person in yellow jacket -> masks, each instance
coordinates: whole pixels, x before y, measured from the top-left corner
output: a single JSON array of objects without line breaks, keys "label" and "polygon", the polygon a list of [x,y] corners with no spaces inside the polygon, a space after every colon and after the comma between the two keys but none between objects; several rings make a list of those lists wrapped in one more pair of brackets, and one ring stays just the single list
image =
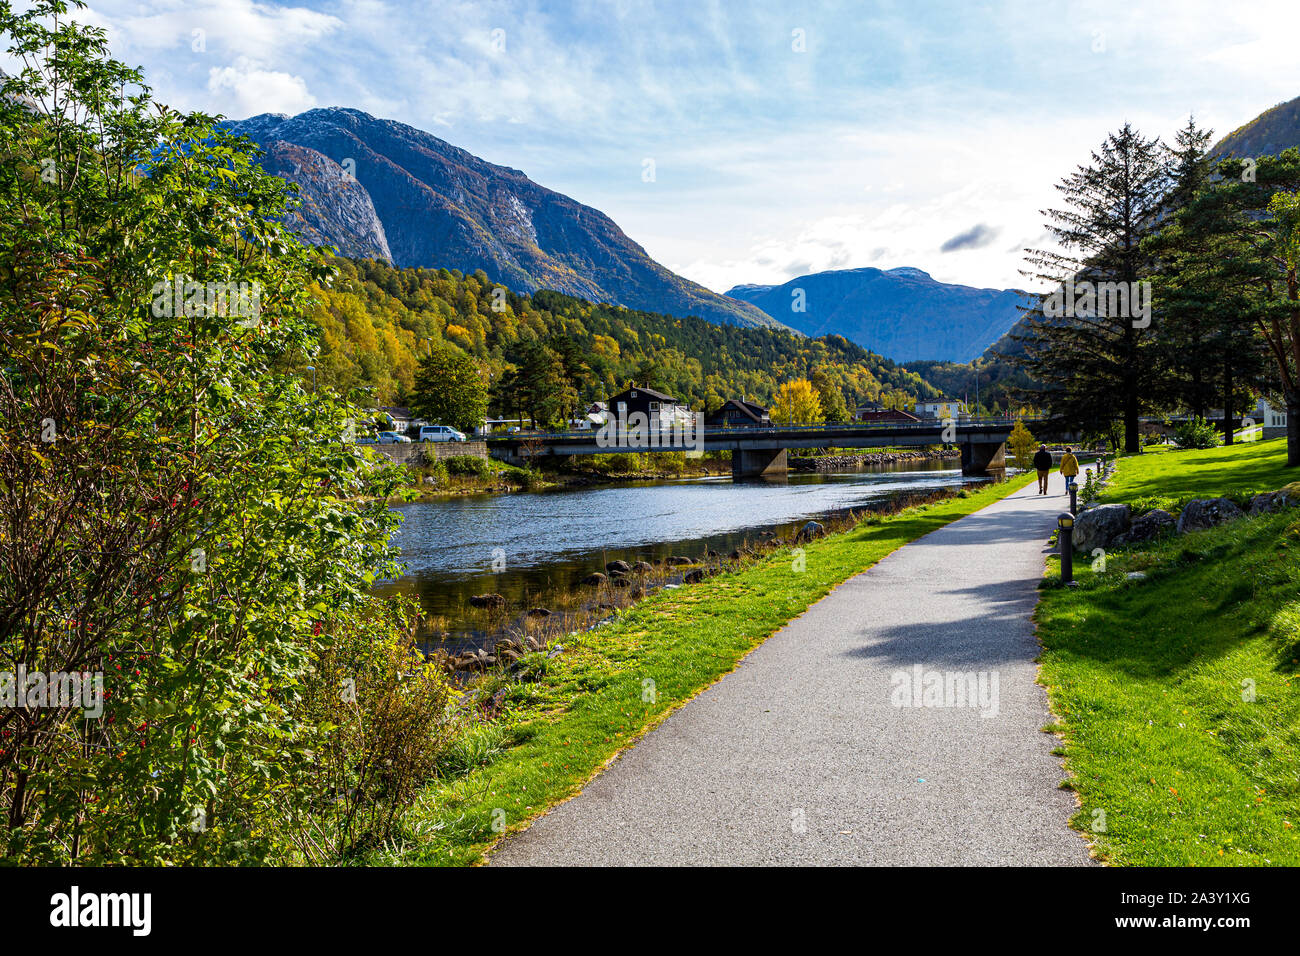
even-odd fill
[{"label": "person in yellow jacket", "polygon": [[1077,458],[1074,456],[1072,448],[1067,447],[1061,459],[1059,466],[1059,470],[1065,480],[1065,490],[1068,495],[1071,486],[1075,483],[1079,470],[1079,464]]}]

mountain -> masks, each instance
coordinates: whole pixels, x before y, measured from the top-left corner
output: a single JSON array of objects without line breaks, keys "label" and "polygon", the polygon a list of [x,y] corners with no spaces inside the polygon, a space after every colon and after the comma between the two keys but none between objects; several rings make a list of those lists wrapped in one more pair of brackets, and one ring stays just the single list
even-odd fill
[{"label": "mountain", "polygon": [[318,293],[309,314],[321,330],[321,348],[313,363],[320,387],[346,394],[358,389],[377,405],[408,404],[419,360],[433,342],[446,342],[464,351],[499,384],[494,402],[504,399],[499,385],[526,360],[539,340],[551,349],[582,403],[604,399],[634,383],[665,391],[701,410],[718,408],[727,400],[743,396],[765,404],[773,400],[782,383],[818,372],[851,401],[940,397],[921,377],[836,335],[817,340],[779,328],[740,327],[693,318],[679,318],[584,300],[550,290],[506,297],[504,310],[497,307],[496,285],[480,274],[416,268],[397,269],[380,260],[334,258],[339,278]]},{"label": "mountain", "polygon": [[1266,111],[1223,138],[1211,151],[1211,155],[1215,160],[1234,156],[1240,158],[1249,158],[1265,155],[1276,155],[1291,147],[1300,146],[1300,96],[1290,101],[1278,105]]},{"label": "mountain", "polygon": [[790,327],[811,336],[839,334],[869,350],[899,362],[934,359],[968,363],[1009,330],[1019,317],[1023,294],[1015,290],[980,289],[938,282],[922,270],[904,267],[887,270],[868,268],[829,271],[800,277],[778,286],[740,285],[728,291],[727,295],[754,305]]},{"label": "mountain", "polygon": [[535,183],[519,170],[494,165],[421,130],[352,109],[326,108],[295,115],[265,114],[227,124],[233,131],[247,136],[266,150],[265,168],[297,184],[303,201],[295,223],[309,242],[332,245],[350,257],[379,257],[399,267],[441,267],[469,273],[481,269],[492,279],[517,290],[552,289],[583,298],[679,316],[692,315],[727,324],[776,327],[781,324],[754,306],[717,294],[668,270],[652,259],[603,213]]}]

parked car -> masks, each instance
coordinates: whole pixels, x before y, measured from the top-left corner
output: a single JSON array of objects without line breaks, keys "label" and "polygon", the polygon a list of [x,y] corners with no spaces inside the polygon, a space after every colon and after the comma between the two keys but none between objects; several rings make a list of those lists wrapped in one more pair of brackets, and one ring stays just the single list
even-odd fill
[{"label": "parked car", "polygon": [[451,441],[462,442],[468,440],[465,434],[449,426],[443,425],[426,425],[419,428],[418,440],[422,442],[432,441],[437,442]]},{"label": "parked car", "polygon": [[376,440],[379,444],[390,443],[411,443],[411,438],[394,431],[384,431],[379,433]]}]

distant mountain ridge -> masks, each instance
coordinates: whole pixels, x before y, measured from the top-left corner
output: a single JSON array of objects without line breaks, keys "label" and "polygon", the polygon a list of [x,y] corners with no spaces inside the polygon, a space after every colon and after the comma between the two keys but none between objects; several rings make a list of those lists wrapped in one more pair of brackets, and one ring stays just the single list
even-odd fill
[{"label": "distant mountain ridge", "polygon": [[871,268],[833,270],[799,277],[780,285],[737,285],[727,295],[754,305],[790,327],[811,336],[838,334],[873,352],[899,362],[922,360],[970,362],[1007,332],[1020,317],[1024,294],[1017,290],[982,289],[938,282],[921,269],[902,267],[886,270]]},{"label": "distant mountain ridge", "polygon": [[1271,108],[1227,135],[1212,148],[1210,155],[1216,160],[1229,157],[1250,158],[1266,155],[1276,155],[1291,147],[1300,146],[1300,96]]},{"label": "distant mountain ridge", "polygon": [[309,242],[335,246],[344,256],[381,258],[399,267],[443,267],[469,273],[481,268],[491,279],[516,290],[552,289],[594,301],[606,301],[632,308],[746,326],[780,326],[779,322],[752,305],[719,295],[672,272],[652,259],[602,212],[537,184],[519,170],[491,164],[422,130],[352,109],[324,107],[293,116],[264,114],[226,124],[234,131],[247,136],[266,150],[265,168],[298,185],[302,202],[295,224]]}]

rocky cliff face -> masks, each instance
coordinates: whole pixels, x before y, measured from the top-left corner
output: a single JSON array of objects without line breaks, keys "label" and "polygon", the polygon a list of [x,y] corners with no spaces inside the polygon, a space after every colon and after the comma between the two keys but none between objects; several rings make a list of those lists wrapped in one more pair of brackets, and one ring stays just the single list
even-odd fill
[{"label": "rocky cliff face", "polygon": [[866,348],[898,362],[921,360],[971,361],[1009,330],[1019,317],[1023,294],[1015,290],[982,289],[938,282],[918,268],[900,268],[884,271],[873,268],[828,271],[797,278],[778,286],[743,285],[731,289],[727,295],[752,303],[784,323],[813,337],[836,333]]},{"label": "rocky cliff face", "polygon": [[[596,301],[608,301],[634,308],[746,326],[781,324],[751,304],[721,296],[673,273],[653,260],[604,214],[533,182],[519,170],[493,165],[418,129],[351,109],[315,109],[295,117],[268,113],[229,125],[269,151],[268,169],[300,185],[305,202],[300,214],[303,235],[312,242],[333,244],[349,256],[379,255],[396,265],[455,268],[467,273],[481,268],[491,278],[521,292],[547,288]],[[370,220],[360,193],[369,201],[375,216]]]},{"label": "rocky cliff face", "polygon": [[392,258],[383,225],[366,190],[339,164],[315,150],[278,140],[266,144],[266,155],[261,162],[265,169],[298,185],[300,204],[291,225],[314,245],[333,245],[344,255],[357,258]]}]

